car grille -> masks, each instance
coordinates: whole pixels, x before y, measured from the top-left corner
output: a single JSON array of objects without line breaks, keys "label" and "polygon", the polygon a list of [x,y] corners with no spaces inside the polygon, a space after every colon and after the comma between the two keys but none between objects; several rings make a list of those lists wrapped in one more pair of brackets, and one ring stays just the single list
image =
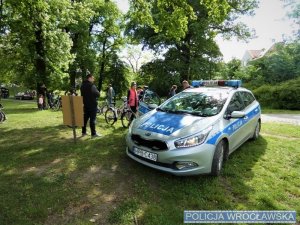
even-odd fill
[{"label": "car grille", "polygon": [[131,138],[134,143],[139,146],[143,146],[152,149],[154,151],[159,151],[168,150],[167,144],[165,142],[157,140],[148,140],[143,138],[139,135],[132,134]]}]

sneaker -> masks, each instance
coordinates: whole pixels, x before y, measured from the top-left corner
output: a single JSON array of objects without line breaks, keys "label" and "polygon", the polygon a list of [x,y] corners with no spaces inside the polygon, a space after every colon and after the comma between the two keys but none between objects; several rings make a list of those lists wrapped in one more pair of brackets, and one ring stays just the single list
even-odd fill
[{"label": "sneaker", "polygon": [[94,134],[96,135],[92,135],[91,138],[97,138],[102,136],[99,134]]},{"label": "sneaker", "polygon": [[82,137],[86,136],[88,134],[86,133],[82,133]]}]

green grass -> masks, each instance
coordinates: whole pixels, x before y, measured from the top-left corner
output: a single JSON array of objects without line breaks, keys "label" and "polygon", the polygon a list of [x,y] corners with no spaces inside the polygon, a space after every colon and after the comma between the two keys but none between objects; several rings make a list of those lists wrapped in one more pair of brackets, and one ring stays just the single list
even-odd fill
[{"label": "green grass", "polygon": [[[97,224],[134,224],[135,220],[139,224],[183,224],[183,210],[296,210],[300,220],[300,182],[299,178],[300,164],[300,139],[299,126],[276,124],[262,124],[262,134],[257,141],[248,142],[231,155],[229,161],[225,165],[221,177],[216,178],[208,176],[177,177],[157,171],[139,164],[128,158],[125,153],[125,138],[126,130],[122,128],[119,121],[115,127],[106,126],[103,116],[99,118],[97,129],[104,137],[98,139],[80,138],[74,143],[72,137],[72,130],[62,125],[62,112],[38,111],[34,103],[26,101],[3,100],[4,110],[7,114],[8,120],[0,125],[0,224],[94,224],[91,219],[95,220]],[[76,134],[80,134],[79,128]]]},{"label": "green grass", "polygon": [[267,114],[300,114],[300,110],[291,110],[277,109],[263,108],[265,107],[262,108],[262,113]]}]

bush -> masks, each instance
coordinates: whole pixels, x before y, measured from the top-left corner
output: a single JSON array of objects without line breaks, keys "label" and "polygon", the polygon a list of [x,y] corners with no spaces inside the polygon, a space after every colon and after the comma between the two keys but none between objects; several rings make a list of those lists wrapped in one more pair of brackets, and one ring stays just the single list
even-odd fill
[{"label": "bush", "polygon": [[254,90],[253,92],[260,104],[265,107],[277,109],[282,109],[299,110],[300,108],[300,78],[296,79],[293,79],[277,85],[276,86],[264,85]]}]

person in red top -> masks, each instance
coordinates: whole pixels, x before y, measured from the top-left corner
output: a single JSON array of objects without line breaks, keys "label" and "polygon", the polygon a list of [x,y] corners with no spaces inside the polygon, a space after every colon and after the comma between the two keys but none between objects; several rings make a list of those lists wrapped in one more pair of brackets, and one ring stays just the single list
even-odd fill
[{"label": "person in red top", "polygon": [[[132,82],[131,84],[131,88],[128,91],[127,98],[127,102],[131,109],[133,113],[135,113],[137,112],[138,104],[138,97],[136,89],[136,82]],[[133,114],[130,119],[131,120],[133,120],[135,116],[133,115],[135,114]]]}]

